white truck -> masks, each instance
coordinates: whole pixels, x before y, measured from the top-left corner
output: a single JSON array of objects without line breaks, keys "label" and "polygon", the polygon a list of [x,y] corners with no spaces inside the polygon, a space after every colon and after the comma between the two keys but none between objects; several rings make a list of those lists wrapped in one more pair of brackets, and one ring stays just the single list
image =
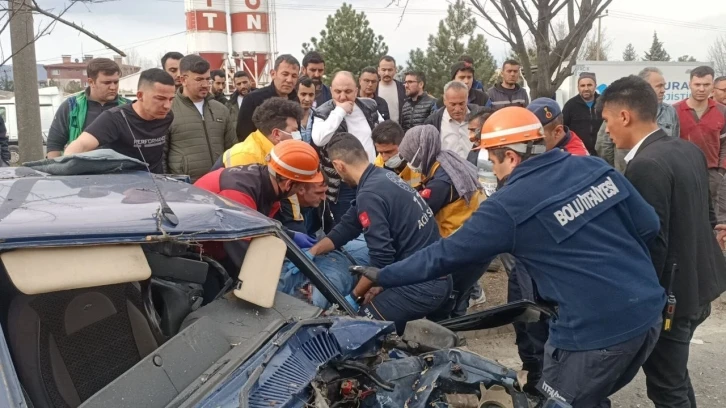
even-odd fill
[{"label": "white truck", "polygon": [[714,66],[712,62],[672,62],[650,61],[578,61],[573,69],[573,75],[567,79],[557,91],[557,101],[562,106],[571,98],[578,94],[577,81],[579,74],[583,72],[591,72],[596,75],[598,93],[602,92],[610,83],[625,76],[638,74],[645,67],[656,67],[662,71],[666,82],[666,93],[663,101],[670,104],[686,99],[690,96],[689,83],[691,70],[702,65]]},{"label": "white truck", "polygon": [[[62,92],[56,87],[39,88],[40,118],[44,144],[56,111],[65,98]],[[9,148],[11,155],[11,160],[10,164],[14,165],[20,162],[18,146],[18,130],[16,116],[16,112],[15,97],[7,99],[0,99],[0,114],[4,119],[7,131],[7,135],[9,140]]]}]

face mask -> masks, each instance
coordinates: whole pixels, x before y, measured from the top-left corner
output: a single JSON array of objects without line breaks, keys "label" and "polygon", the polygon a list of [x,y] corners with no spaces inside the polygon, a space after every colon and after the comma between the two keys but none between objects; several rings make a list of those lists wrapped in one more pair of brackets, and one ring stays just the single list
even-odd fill
[{"label": "face mask", "polygon": [[385,161],[384,166],[390,169],[398,169],[398,167],[402,165],[403,160],[399,154],[396,154]]},{"label": "face mask", "polygon": [[413,171],[417,173],[421,173],[422,171],[422,167],[420,163],[419,166],[414,166],[412,163],[416,160],[417,156],[420,151],[421,148],[419,147],[413,157],[411,161],[407,163],[407,166]]},{"label": "face mask", "polygon": [[282,133],[287,134],[291,136],[293,140],[302,140],[301,133],[298,131],[288,132],[281,130],[277,129]]}]

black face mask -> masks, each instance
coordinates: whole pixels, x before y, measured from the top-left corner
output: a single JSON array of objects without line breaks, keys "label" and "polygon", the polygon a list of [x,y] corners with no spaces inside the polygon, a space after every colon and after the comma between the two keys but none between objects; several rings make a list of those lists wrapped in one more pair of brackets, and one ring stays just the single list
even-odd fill
[{"label": "black face mask", "polygon": [[497,182],[497,187],[496,189],[497,191],[505,185],[509,177],[509,174],[501,179],[498,179]]}]

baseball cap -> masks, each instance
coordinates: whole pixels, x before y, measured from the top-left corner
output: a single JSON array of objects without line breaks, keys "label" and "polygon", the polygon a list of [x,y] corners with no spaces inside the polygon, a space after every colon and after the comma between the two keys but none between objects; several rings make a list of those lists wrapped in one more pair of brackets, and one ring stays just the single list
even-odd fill
[{"label": "baseball cap", "polygon": [[534,100],[528,105],[527,109],[535,114],[543,126],[546,125],[556,118],[562,113],[561,109],[556,101],[550,98],[541,97]]}]

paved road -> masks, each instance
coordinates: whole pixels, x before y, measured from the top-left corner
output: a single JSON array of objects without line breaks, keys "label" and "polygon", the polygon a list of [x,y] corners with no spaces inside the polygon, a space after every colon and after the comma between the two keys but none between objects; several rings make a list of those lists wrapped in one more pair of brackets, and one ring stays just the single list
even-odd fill
[{"label": "paved road", "polygon": [[[699,408],[721,408],[726,407],[726,353],[726,306],[715,301],[712,315],[697,331],[691,346],[691,353],[689,366],[692,380],[696,393]],[[521,363],[516,353],[513,331],[504,334],[488,335],[478,339],[474,336],[468,337],[469,349],[486,357],[496,360],[509,367],[520,367]],[[644,377],[641,371],[631,384],[612,397],[613,408],[640,408],[653,407],[646,394]]]}]

